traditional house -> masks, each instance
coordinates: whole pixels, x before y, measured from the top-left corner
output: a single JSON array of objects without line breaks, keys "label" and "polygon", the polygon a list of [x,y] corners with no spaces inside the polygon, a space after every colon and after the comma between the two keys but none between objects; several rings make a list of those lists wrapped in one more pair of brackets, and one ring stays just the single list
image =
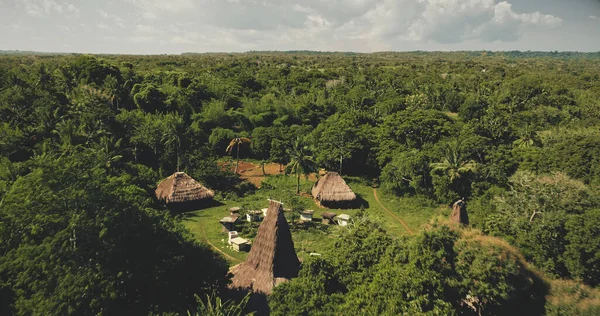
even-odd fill
[{"label": "traditional house", "polygon": [[283,213],[282,204],[271,200],[267,214],[259,228],[251,250],[246,261],[231,268],[231,273],[233,274],[231,288],[243,290],[252,290],[254,293],[268,295],[272,293],[273,287],[298,275],[300,263],[294,249],[294,245],[288,223]]},{"label": "traditional house", "polygon": [[323,206],[344,208],[351,207],[352,203],[356,201],[357,197],[350,187],[346,183],[342,177],[337,172],[327,172],[324,176],[319,179],[314,185],[312,189],[312,196]]},{"label": "traditional house", "polygon": [[229,209],[230,215],[230,216],[234,216],[239,217],[240,212],[241,208],[242,207],[236,206],[238,207],[232,207]]},{"label": "traditional house", "polygon": [[201,208],[207,200],[211,200],[214,196],[214,192],[201,184],[183,172],[177,172],[165,179],[160,183],[155,191],[155,194],[158,200],[166,204],[169,209],[179,211],[191,210]]},{"label": "traditional house", "polygon": [[263,215],[262,211],[248,211],[246,214],[246,220],[249,222],[257,222],[262,220],[263,216]]},{"label": "traditional house", "polygon": [[237,231],[230,231],[228,234],[228,244],[231,245],[234,250],[239,252],[240,251],[248,251],[250,247],[250,241],[246,239],[239,237]]},{"label": "traditional house", "polygon": [[222,231],[224,232],[228,232],[236,230],[235,229],[235,223],[237,222],[238,218],[234,216],[226,216],[219,221],[223,227],[222,226]]},{"label": "traditional house", "polygon": [[464,198],[462,198],[454,203],[453,205],[453,209],[450,216],[450,220],[451,222],[455,222],[461,224],[467,225],[469,224],[469,220],[466,205],[466,201],[465,203]]},{"label": "traditional house", "polygon": [[322,218],[322,224],[326,225],[330,225],[335,224],[334,217],[338,214],[330,212],[329,212],[325,212],[321,214]]},{"label": "traditional house", "polygon": [[239,236],[237,231],[231,231],[229,232],[228,233],[228,244],[231,245],[232,238],[233,239],[239,237]]},{"label": "traditional house", "polygon": [[312,221],[313,215],[315,211],[313,210],[305,210],[300,213],[300,219],[301,221],[305,221],[309,222]]},{"label": "traditional house", "polygon": [[351,219],[350,215],[344,214],[342,214],[336,217],[336,218],[338,225],[343,226],[347,226]]},{"label": "traditional house", "polygon": [[250,249],[250,245],[248,240],[240,237],[236,237],[231,240],[231,245],[233,249],[234,250],[239,252],[243,251],[247,251]]}]

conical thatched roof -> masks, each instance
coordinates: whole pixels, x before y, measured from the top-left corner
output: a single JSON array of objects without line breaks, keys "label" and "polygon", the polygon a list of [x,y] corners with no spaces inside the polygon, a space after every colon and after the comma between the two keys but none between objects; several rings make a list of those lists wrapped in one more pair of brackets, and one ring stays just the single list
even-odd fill
[{"label": "conical thatched roof", "polygon": [[231,272],[233,275],[231,287],[239,289],[251,289],[256,293],[260,293],[268,295],[272,293],[273,286],[297,276],[300,263],[294,249],[294,245],[289,227],[283,213],[283,209],[281,204],[271,200],[266,216],[260,226],[250,252],[245,262],[232,267]]},{"label": "conical thatched roof", "polygon": [[450,219],[453,223],[454,222],[462,224],[467,225],[469,224],[469,220],[466,205],[466,201],[465,203],[464,199],[460,199],[453,204],[453,211],[451,212]]},{"label": "conical thatched roof", "polygon": [[208,189],[185,173],[183,172],[176,172],[161,182],[155,191],[156,197],[167,204],[176,203],[184,203],[213,198],[214,194],[212,190]]},{"label": "conical thatched roof", "polygon": [[312,195],[316,200],[324,202],[348,202],[356,200],[356,195],[346,183],[342,177],[337,172],[327,172],[324,176],[319,179],[312,189]]}]

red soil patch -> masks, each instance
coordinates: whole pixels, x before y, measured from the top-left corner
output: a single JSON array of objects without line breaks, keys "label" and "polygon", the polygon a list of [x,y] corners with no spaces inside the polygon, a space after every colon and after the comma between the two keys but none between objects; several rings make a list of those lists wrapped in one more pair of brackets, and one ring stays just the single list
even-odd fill
[{"label": "red soil patch", "polygon": [[[265,178],[260,164],[256,164],[248,162],[240,161],[238,168],[238,173],[241,179],[248,181],[254,184],[255,186],[260,187],[262,182]],[[267,163],[264,168],[267,175],[273,175],[282,174],[285,167],[275,163]],[[226,170],[228,170],[233,173],[235,169],[235,162],[218,162],[219,166]]]},{"label": "red soil patch", "polygon": [[[241,179],[248,181],[252,183],[257,187],[260,187],[265,178],[260,164],[255,164],[250,162],[240,161],[238,168],[238,173]],[[283,174],[286,166],[275,163],[267,163],[264,168],[266,175],[276,175]],[[231,162],[218,162],[218,164],[222,169],[227,170],[233,173],[235,169],[235,161]],[[313,182],[317,180],[317,174],[310,174],[308,179]]]}]

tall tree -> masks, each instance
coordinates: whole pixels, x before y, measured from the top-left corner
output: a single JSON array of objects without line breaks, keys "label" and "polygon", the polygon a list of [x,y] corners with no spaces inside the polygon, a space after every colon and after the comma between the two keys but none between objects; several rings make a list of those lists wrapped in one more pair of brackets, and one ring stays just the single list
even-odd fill
[{"label": "tall tree", "polygon": [[472,160],[468,160],[462,149],[463,144],[463,140],[456,140],[445,145],[443,149],[444,156],[442,162],[431,163],[432,172],[441,171],[449,177],[450,181],[460,178],[463,174],[475,171],[477,166],[476,162]]},{"label": "tall tree", "polygon": [[297,177],[297,183],[296,194],[300,194],[300,178],[302,174],[307,178],[309,174],[317,172],[317,166],[313,159],[309,154],[308,148],[303,144],[299,138],[295,142],[292,148],[289,153],[290,158],[290,162],[286,168],[285,171],[286,174],[295,174]]},{"label": "tall tree", "polygon": [[244,145],[248,146],[251,142],[252,141],[248,138],[242,137],[236,137],[231,140],[227,148],[226,147],[226,152],[230,155],[235,147],[236,149],[236,165],[234,173],[238,173],[239,159],[240,147]]}]

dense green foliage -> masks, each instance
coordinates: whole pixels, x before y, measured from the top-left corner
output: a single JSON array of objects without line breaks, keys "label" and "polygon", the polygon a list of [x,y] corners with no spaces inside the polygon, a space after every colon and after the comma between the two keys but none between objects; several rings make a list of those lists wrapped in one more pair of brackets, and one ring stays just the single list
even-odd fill
[{"label": "dense green foliage", "polygon": [[[218,54],[146,57],[69,55],[53,56],[0,56],[0,272],[1,313],[9,308],[24,314],[50,310],[60,313],[115,311],[129,303],[143,311],[186,310],[194,295],[222,285],[225,264],[206,248],[187,239],[175,221],[150,198],[157,182],[178,169],[189,173],[222,196],[246,194],[250,186],[241,184],[237,175],[219,169],[216,162],[227,155],[291,165],[289,171],[297,177],[317,166],[369,179],[378,178],[383,188],[398,195],[415,196],[448,205],[461,196],[468,200],[471,222],[486,233],[506,238],[542,271],[596,285],[600,282],[598,238],[600,167],[600,60],[598,54],[493,52],[341,54],[281,53]],[[308,268],[332,273],[304,275],[298,282],[320,294],[305,303],[326,314],[338,305],[367,312],[462,311],[458,297],[465,298],[467,287],[485,299],[479,308],[492,311],[515,298],[521,280],[511,260],[500,262],[508,283],[482,289],[469,278],[494,278],[486,268],[462,266],[463,262],[494,265],[477,256],[477,245],[466,244],[450,232],[429,232],[403,246],[385,237],[362,236],[381,245],[370,253],[342,256],[350,247],[338,247],[338,256],[304,264]],[[426,266],[434,271],[388,290],[411,300],[386,304],[386,294],[377,292],[390,277],[402,282],[409,271],[423,271]],[[232,140],[249,138],[250,144],[226,150]],[[402,264],[404,271],[387,268]],[[212,257],[200,262],[193,258]]]},{"label": "dense green foliage", "polygon": [[514,252],[502,245],[496,245],[485,239],[465,236],[443,225],[424,232],[415,237],[398,240],[389,238],[383,230],[368,220],[361,220],[339,240],[327,255],[305,261],[299,277],[277,288],[270,300],[273,315],[343,314],[346,310],[359,314],[377,315],[418,314],[499,314],[522,305],[528,305],[528,312],[538,312],[539,299],[545,295],[541,281],[535,275],[523,268],[523,264]]}]

